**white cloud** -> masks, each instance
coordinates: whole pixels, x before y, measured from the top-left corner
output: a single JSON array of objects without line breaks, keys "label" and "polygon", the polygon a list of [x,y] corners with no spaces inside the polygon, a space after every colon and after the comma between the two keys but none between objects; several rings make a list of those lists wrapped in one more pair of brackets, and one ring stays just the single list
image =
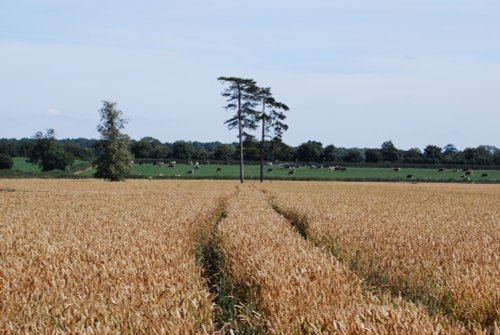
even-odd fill
[{"label": "white cloud", "polygon": [[57,116],[61,116],[62,114],[63,113],[58,110],[54,108],[49,108],[47,111],[49,115],[57,117]]}]

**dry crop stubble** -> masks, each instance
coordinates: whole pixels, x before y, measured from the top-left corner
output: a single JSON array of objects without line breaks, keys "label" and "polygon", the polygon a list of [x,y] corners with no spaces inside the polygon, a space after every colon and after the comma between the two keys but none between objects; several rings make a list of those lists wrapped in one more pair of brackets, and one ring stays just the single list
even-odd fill
[{"label": "dry crop stubble", "polygon": [[337,260],[306,242],[291,228],[290,223],[274,211],[264,195],[251,187],[245,186],[237,197],[229,200],[225,217],[219,225],[219,237],[225,260],[225,275],[236,285],[246,287],[266,325],[264,333],[273,334],[462,334],[464,330],[451,324],[442,317],[429,315],[425,310],[400,300],[394,300],[385,295],[381,300],[368,292],[363,292],[360,280]]},{"label": "dry crop stubble", "polygon": [[212,302],[194,258],[195,242],[200,223],[206,221],[218,204],[219,197],[227,195],[234,186],[230,183],[221,182],[129,181],[122,183],[107,183],[99,181],[67,181],[11,180],[2,182],[2,186],[14,191],[0,194],[0,303],[0,333],[105,333],[122,334],[129,333],[180,334],[213,333]]},{"label": "dry crop stubble", "polygon": [[283,210],[306,217],[308,240],[321,247],[325,247],[375,287],[383,287],[424,304],[430,309],[461,320],[476,332],[486,328],[493,333],[499,333],[500,299],[500,187],[496,185],[456,185],[359,183],[273,183],[272,193],[276,201]]}]

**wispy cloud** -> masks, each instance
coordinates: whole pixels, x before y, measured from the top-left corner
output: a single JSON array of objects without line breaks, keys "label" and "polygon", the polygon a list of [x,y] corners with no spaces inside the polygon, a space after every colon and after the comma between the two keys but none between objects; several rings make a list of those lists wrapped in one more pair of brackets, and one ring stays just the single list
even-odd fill
[{"label": "wispy cloud", "polygon": [[49,108],[47,111],[49,115],[54,116],[54,117],[61,116],[62,114],[62,112],[54,108]]}]

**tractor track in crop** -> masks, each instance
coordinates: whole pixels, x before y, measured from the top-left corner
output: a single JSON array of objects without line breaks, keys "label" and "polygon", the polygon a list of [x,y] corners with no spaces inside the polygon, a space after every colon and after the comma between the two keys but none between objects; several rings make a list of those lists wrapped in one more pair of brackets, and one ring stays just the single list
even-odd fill
[{"label": "tractor track in crop", "polygon": [[254,323],[250,324],[248,316],[256,313],[257,308],[250,296],[247,287],[243,284],[234,281],[227,268],[223,249],[223,242],[220,234],[218,231],[219,224],[227,217],[227,203],[229,198],[238,196],[240,190],[238,186],[232,195],[227,198],[219,200],[219,204],[208,220],[203,226],[198,235],[198,241],[196,251],[196,262],[200,266],[202,275],[205,281],[215,307],[213,313],[213,318],[216,334],[265,334],[265,327],[262,325],[256,327]]}]

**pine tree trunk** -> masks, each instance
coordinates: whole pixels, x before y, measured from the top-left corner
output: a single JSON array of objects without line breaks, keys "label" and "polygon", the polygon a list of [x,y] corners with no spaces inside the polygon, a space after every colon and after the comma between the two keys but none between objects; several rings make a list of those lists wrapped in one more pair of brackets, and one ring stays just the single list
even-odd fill
[{"label": "pine tree trunk", "polygon": [[238,97],[238,118],[239,136],[240,156],[240,182],[244,184],[244,157],[243,138],[243,134],[241,108],[241,92]]},{"label": "pine tree trunk", "polygon": [[264,151],[265,131],[265,106],[263,103],[262,118],[262,135],[261,139],[260,158],[260,180],[261,184],[263,182],[264,164]]},{"label": "pine tree trunk", "polygon": [[241,121],[240,119],[239,130],[239,135],[240,155],[240,182],[243,183],[244,183],[244,154],[243,141],[242,136],[243,138]]}]

